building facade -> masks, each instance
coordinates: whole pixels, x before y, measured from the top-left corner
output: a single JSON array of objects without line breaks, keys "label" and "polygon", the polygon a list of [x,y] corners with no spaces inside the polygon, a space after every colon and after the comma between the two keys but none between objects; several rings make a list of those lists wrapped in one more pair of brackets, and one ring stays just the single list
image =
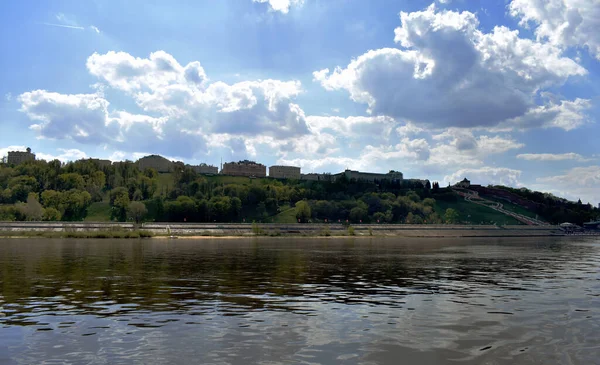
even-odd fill
[{"label": "building facade", "polygon": [[139,159],[136,163],[137,163],[139,169],[143,171],[148,168],[155,169],[157,172],[162,173],[172,172],[173,168],[173,162],[161,156],[157,155],[150,155]]},{"label": "building facade", "polygon": [[29,161],[34,161],[36,157],[36,155],[32,153],[31,152],[31,148],[27,148],[26,151],[12,151],[8,152],[7,163],[10,165],[16,165]]},{"label": "building facade", "polygon": [[208,165],[203,163],[199,165],[186,165],[194,171],[199,174],[218,174],[218,169],[216,166]]},{"label": "building facade", "polygon": [[307,174],[301,174],[300,180],[315,181],[325,181],[329,182],[334,181],[334,176],[329,173],[317,174],[319,173],[311,173]]},{"label": "building facade", "polygon": [[391,171],[385,174],[380,173],[376,173],[362,172],[351,170],[345,170],[344,172],[336,175],[336,179],[344,175],[346,179],[351,180],[370,182],[388,181],[392,181],[403,182],[403,174],[398,171]]},{"label": "building facade", "polygon": [[471,184],[470,185],[470,181],[466,178],[464,178],[464,179],[456,184],[456,187],[467,188],[469,188]]},{"label": "building facade", "polygon": [[301,177],[301,167],[275,165],[269,167],[269,177],[283,179],[295,179],[299,180]]},{"label": "building facade", "polygon": [[89,161],[97,163],[100,167],[101,168],[109,167],[112,165],[112,161],[110,160],[102,159],[90,158]]},{"label": "building facade", "polygon": [[220,174],[236,176],[259,177],[266,177],[266,166],[253,161],[243,160],[244,161],[224,163]]}]

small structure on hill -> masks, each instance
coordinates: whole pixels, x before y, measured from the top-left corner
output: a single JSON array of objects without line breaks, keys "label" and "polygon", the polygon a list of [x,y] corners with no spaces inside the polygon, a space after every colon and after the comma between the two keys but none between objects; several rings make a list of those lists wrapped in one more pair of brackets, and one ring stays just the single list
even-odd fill
[{"label": "small structure on hill", "polygon": [[27,147],[26,151],[12,151],[8,152],[7,163],[10,165],[16,165],[29,161],[34,161],[36,157],[36,155],[31,152],[31,148]]},{"label": "small structure on hill", "polygon": [[455,185],[456,187],[465,188],[469,188],[471,186],[470,181],[466,178],[463,179],[463,180],[459,182]]},{"label": "small structure on hill", "polygon": [[151,155],[140,158],[136,163],[138,167],[142,171],[149,168],[154,169],[159,173],[163,173],[172,172],[174,164],[173,162],[159,155]]},{"label": "small structure on hill", "polygon": [[301,177],[301,167],[289,166],[274,165],[269,167],[269,177],[283,179],[295,179],[299,180]]},{"label": "small structure on hill", "polygon": [[266,177],[266,166],[255,162],[247,160],[242,160],[244,161],[225,163],[222,168],[221,174],[226,175],[236,176],[257,177]]},{"label": "small structure on hill", "polygon": [[207,163],[202,163],[198,165],[187,165],[185,166],[190,168],[195,172],[199,174],[218,174],[218,169],[216,166],[205,164]]}]

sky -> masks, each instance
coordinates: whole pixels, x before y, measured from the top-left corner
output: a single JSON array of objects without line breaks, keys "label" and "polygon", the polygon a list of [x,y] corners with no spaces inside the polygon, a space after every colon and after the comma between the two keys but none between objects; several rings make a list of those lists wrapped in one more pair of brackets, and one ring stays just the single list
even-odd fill
[{"label": "sky", "polygon": [[171,1],[63,0],[51,1],[23,0],[0,3],[0,155],[30,147],[39,158],[67,161],[90,157],[132,161],[151,153],[192,164],[251,159],[269,166],[276,164],[301,166],[303,172],[339,172],[347,168],[372,172],[403,171],[405,178],[424,178],[445,185],[467,177],[474,183],[525,187],[592,204],[600,204],[600,1],[594,0],[327,0],[192,0]]}]

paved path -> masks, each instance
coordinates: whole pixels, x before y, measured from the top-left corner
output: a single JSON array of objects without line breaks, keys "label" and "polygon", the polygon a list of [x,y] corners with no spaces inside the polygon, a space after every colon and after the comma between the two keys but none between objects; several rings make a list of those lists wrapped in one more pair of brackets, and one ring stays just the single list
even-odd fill
[{"label": "paved path", "polygon": [[503,204],[499,202],[488,200],[480,197],[478,192],[463,188],[456,188],[456,187],[452,189],[460,196],[464,197],[465,201],[480,205],[485,206],[504,214],[510,216],[523,223],[528,225],[537,226],[549,226],[550,224],[546,222],[517,213],[504,209]]}]

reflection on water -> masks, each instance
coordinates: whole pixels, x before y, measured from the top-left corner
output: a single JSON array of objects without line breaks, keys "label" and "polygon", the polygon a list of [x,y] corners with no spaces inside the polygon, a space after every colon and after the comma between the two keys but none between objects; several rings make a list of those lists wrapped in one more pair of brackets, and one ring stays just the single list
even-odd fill
[{"label": "reflection on water", "polygon": [[0,240],[0,364],[64,363],[109,364],[128,363],[212,363],[217,364],[284,363],[303,364],[330,363],[364,364],[397,363],[595,363],[600,357],[600,241],[556,238],[514,239],[283,239],[142,241]]}]

